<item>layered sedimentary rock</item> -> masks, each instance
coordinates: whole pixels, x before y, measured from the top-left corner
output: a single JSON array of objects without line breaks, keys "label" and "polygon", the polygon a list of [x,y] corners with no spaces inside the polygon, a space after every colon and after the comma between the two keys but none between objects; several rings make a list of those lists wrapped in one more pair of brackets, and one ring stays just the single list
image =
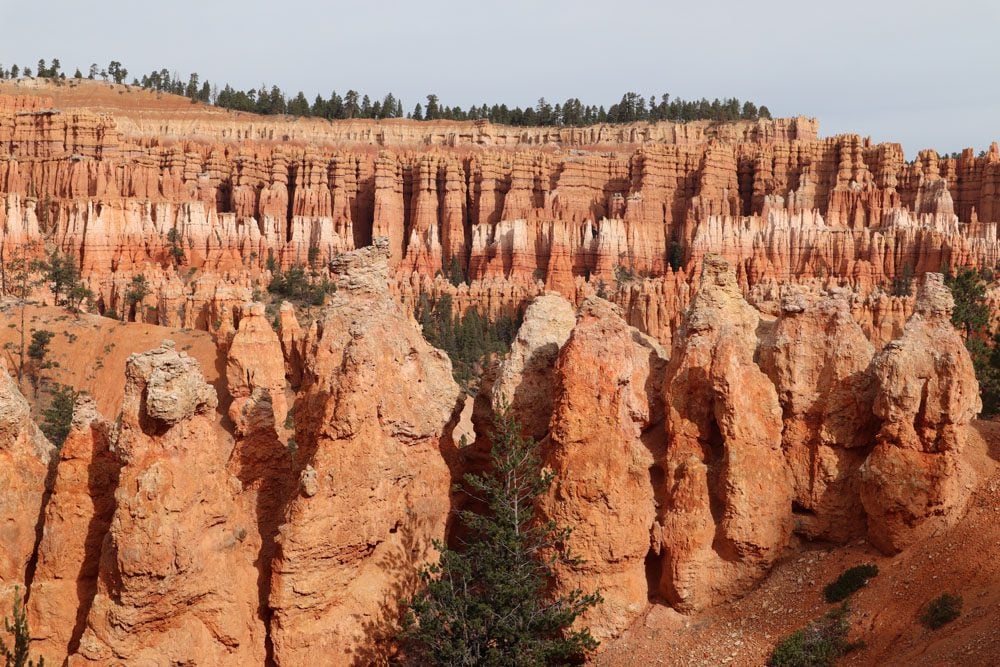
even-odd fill
[{"label": "layered sedimentary rock", "polygon": [[[0,97],[0,185],[3,244],[46,238],[79,261],[101,311],[127,311],[127,286],[132,275],[146,273],[154,289],[141,314],[147,321],[212,329],[227,289],[242,291],[228,300],[232,306],[265,288],[274,269],[305,265],[323,273],[330,257],[363,245],[376,235],[388,236],[401,292],[416,288],[411,275],[462,274],[489,292],[492,311],[519,309],[538,293],[537,282],[577,303],[604,283],[622,307],[628,296],[615,285],[625,273],[651,278],[642,313],[649,321],[628,320],[667,344],[686,305],[678,295],[677,269],[689,268],[681,282],[690,290],[705,252],[719,252],[733,264],[744,291],[765,280],[796,281],[817,278],[869,294],[904,277],[961,265],[992,268],[1000,258],[996,227],[1000,213],[1000,149],[946,159],[929,150],[907,163],[900,147],[848,135],[819,139],[814,121],[803,119],[732,123],[644,124],[582,128],[505,128],[484,123],[262,119],[213,109],[155,110],[165,104],[147,98],[148,114],[114,101],[92,113],[75,91],[41,88],[42,97]],[[187,275],[193,268],[205,275],[193,282]],[[486,287],[489,281],[507,281],[508,287]]]},{"label": "layered sedimentary rock", "polygon": [[[555,591],[600,589],[605,600],[583,620],[599,637],[614,636],[641,614],[647,600],[664,598],[680,611],[696,610],[741,595],[768,572],[775,559],[790,546],[793,529],[805,538],[842,543],[864,534],[879,548],[892,552],[959,519],[971,481],[960,463],[967,425],[979,407],[975,379],[964,344],[950,324],[951,302],[938,274],[929,274],[903,336],[877,354],[855,312],[866,303],[847,289],[785,284],[776,295],[756,294],[775,315],[765,315],[743,300],[732,267],[718,255],[705,256],[699,287],[677,333],[669,364],[657,344],[623,322],[619,308],[597,297],[586,298],[554,368],[525,366],[523,359],[546,320],[538,307],[550,297],[534,300],[515,349],[482,384],[492,397],[524,381],[533,387],[547,387],[554,400],[548,429],[526,429],[547,434],[541,444],[545,467],[554,473],[553,485],[540,504],[542,515],[575,528],[567,544],[585,563],[557,569]],[[515,406],[514,414],[528,424],[544,422],[534,400]],[[477,402],[480,423],[486,421],[487,402]]]},{"label": "layered sedimentary rock", "polygon": [[[492,410],[508,401],[557,477],[539,509],[574,530],[570,545],[588,564],[558,569],[555,590],[600,589],[606,600],[583,619],[603,638],[617,635],[653,598],[687,612],[740,595],[766,573],[795,530],[805,538],[844,541],[863,533],[887,553],[903,548],[960,517],[969,481],[961,460],[965,429],[978,409],[972,362],[948,321],[951,306],[937,277],[911,296],[922,275],[948,267],[994,268],[1000,258],[1000,149],[948,159],[926,150],[907,163],[900,147],[849,135],[819,139],[812,121],[623,125],[586,128],[505,128],[483,124],[263,119],[216,111],[134,113],[112,107],[96,113],[49,99],[0,97],[0,259],[55,247],[77,260],[98,311],[132,320],[206,329],[217,335],[231,404],[225,421],[194,363],[168,347],[131,360],[121,434],[114,448],[108,424],[82,407],[53,474],[50,448],[28,419],[27,404],[8,380],[0,395],[0,532],[0,614],[6,611],[13,585],[33,585],[29,608],[37,652],[75,664],[248,664],[369,663],[387,660],[399,610],[420,565],[435,557],[429,541],[445,538],[453,481],[482,462]],[[410,312],[421,296],[451,299],[456,312],[526,318],[509,356],[489,369],[476,403],[461,400],[446,357],[425,343]],[[281,304],[274,330],[259,304],[275,276],[293,269],[337,284],[326,308]],[[151,290],[143,299],[130,298],[133,277],[142,274]],[[292,410],[285,383],[300,392]]]},{"label": "layered sedimentary rock", "polygon": [[309,664],[320,654],[328,664],[368,664],[384,658],[398,620],[398,605],[413,585],[417,568],[434,554],[430,540],[444,538],[453,478],[442,450],[444,434],[458,403],[459,391],[444,353],[429,346],[416,323],[388,293],[389,241],[378,238],[374,247],[339,256],[333,261],[338,288],[326,313],[312,331],[305,363],[302,389],[295,410],[296,438],[301,475],[299,492],[289,505],[279,534],[270,599],[273,615],[271,635],[277,665]]},{"label": "layered sedimentary rock", "polygon": [[54,664],[60,664],[77,649],[98,584],[98,573],[102,546],[109,529],[115,508],[115,496],[121,463],[114,449],[115,428],[98,413],[94,400],[87,395],[77,399],[69,432],[60,449],[52,496],[46,508],[42,538],[37,550],[37,562],[28,609],[33,641],[31,650]]},{"label": "layered sedimentary rock", "polygon": [[784,455],[792,475],[796,530],[810,538],[841,542],[864,532],[865,516],[860,500],[860,466],[870,451],[877,426],[872,408],[876,387],[868,369],[875,350],[851,315],[848,292],[837,290],[821,295],[812,295],[800,289],[789,289],[781,302],[781,314],[760,346],[760,365],[774,383],[783,411],[782,443]]},{"label": "layered sedimentary rock", "polygon": [[955,303],[940,274],[927,274],[918,294],[916,310],[901,335],[876,356],[871,367],[877,384],[874,411],[882,421],[875,448],[863,466],[861,493],[868,520],[868,538],[887,554],[896,552],[919,539],[953,523],[959,517],[968,498],[972,471],[965,468],[960,454],[967,440],[965,430],[981,408],[979,390],[971,360],[959,334],[949,322]]},{"label": "layered sedimentary rock", "polygon": [[236,499],[241,484],[226,472],[225,465],[230,448],[213,425],[212,413],[217,405],[215,389],[206,384],[196,361],[166,343],[149,353],[131,355],[126,370],[126,388],[117,447],[123,463],[115,499],[116,507],[100,561],[98,588],[77,653],[70,657],[69,665],[160,664],[164,662],[218,664],[262,664],[265,656],[265,628],[258,614],[257,572],[245,542],[253,523]]},{"label": "layered sedimentary rock", "polygon": [[0,551],[0,617],[8,618],[16,589],[21,600],[26,596],[36,544],[41,536],[43,512],[49,488],[50,463],[56,454],[52,446],[31,419],[29,404],[7,372],[6,364],[0,361],[0,536],[3,547]]},{"label": "layered sedimentary rock", "polygon": [[704,261],[699,288],[674,347],[664,383],[665,423],[668,444],[663,463],[665,486],[661,521],[663,557],[661,591],[671,603],[682,609],[696,609],[724,600],[745,590],[766,572],[786,543],[792,527],[791,512],[792,486],[781,449],[782,415],[775,387],[755,362],[759,314],[742,299],[731,267],[719,256],[707,256]]},{"label": "layered sedimentary rock", "polygon": [[617,635],[646,607],[650,594],[646,567],[648,559],[658,557],[650,550],[663,479],[661,464],[665,444],[661,427],[663,407],[661,393],[666,356],[659,344],[626,324],[616,306],[594,296],[581,305],[576,325],[559,354],[552,383],[555,394],[549,437],[540,444],[544,465],[554,473],[554,482],[539,506],[543,516],[574,528],[566,546],[585,561],[580,566],[558,566],[555,582],[556,593],[599,588],[603,601],[581,619],[598,639]]}]

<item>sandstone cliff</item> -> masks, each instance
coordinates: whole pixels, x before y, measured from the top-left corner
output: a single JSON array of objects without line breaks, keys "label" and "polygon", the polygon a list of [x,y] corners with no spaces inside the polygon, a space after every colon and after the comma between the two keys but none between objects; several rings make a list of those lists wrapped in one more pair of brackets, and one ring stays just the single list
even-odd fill
[{"label": "sandstone cliff", "polygon": [[3,548],[0,552],[0,616],[8,618],[16,588],[23,601],[32,574],[35,546],[41,535],[43,512],[50,488],[49,479],[52,460],[56,455],[54,449],[31,419],[29,404],[7,372],[6,363],[0,362],[0,529],[3,539]]},{"label": "sandstone cliff", "polygon": [[170,341],[158,349],[131,357],[126,371],[127,384],[117,448],[123,463],[115,499],[116,506],[100,561],[98,587],[77,653],[70,657],[69,665],[128,664],[199,661],[208,664],[261,664],[264,660],[265,629],[258,615],[257,575],[244,543],[253,523],[235,499],[241,484],[224,470],[229,451],[213,425],[211,415],[217,405],[215,390],[205,383],[196,361],[174,350]]},{"label": "sandstone cliff", "polygon": [[559,593],[600,588],[603,602],[581,620],[602,640],[620,633],[648,604],[647,560],[656,560],[660,545],[650,546],[663,482],[661,462],[664,450],[662,425],[663,406],[660,394],[667,355],[656,342],[627,325],[614,305],[595,297],[582,304],[575,327],[559,353],[552,384],[555,394],[549,437],[540,444],[544,463],[556,477],[540,508],[543,516],[574,528],[566,547],[587,559],[580,567],[559,567],[554,588]]},{"label": "sandstone cliff", "polygon": [[459,391],[444,353],[428,346],[412,316],[404,312],[388,291],[389,243],[377,238],[375,246],[339,256],[333,261],[338,289],[324,317],[313,327],[304,366],[302,389],[294,411],[300,478],[299,490],[288,506],[279,534],[270,599],[274,614],[270,630],[277,665],[304,665],[322,654],[327,664],[367,663],[384,659],[392,644],[387,639],[397,626],[400,600],[413,588],[417,567],[435,555],[430,540],[444,538],[453,480],[443,449],[445,432],[458,403]]},{"label": "sandstone cliff", "polygon": [[102,545],[108,533],[115,508],[115,496],[121,463],[113,447],[115,436],[114,427],[97,412],[94,399],[82,395],[76,402],[70,431],[60,450],[52,496],[46,507],[42,537],[37,552],[37,565],[30,590],[29,619],[33,640],[32,650],[53,664],[60,664],[77,649],[97,587]]},{"label": "sandstone cliff", "polygon": [[732,270],[720,256],[706,256],[699,288],[673,350],[664,385],[665,421],[668,442],[663,467],[666,489],[661,520],[663,559],[661,591],[671,603],[682,609],[697,609],[742,593],[767,572],[785,544],[791,529],[791,485],[781,447],[781,412],[775,387],[755,362],[759,315],[740,295]]},{"label": "sandstone cliff", "polygon": [[891,553],[906,547],[918,538],[952,524],[960,517],[970,492],[972,471],[963,466],[961,454],[966,442],[968,425],[982,408],[971,360],[959,335],[949,321],[955,303],[940,274],[927,274],[918,294],[916,311],[907,324],[902,336],[890,343],[873,361],[873,370],[877,383],[874,411],[882,420],[875,449],[864,464],[861,492],[868,519],[869,539],[882,550]]},{"label": "sandstone cliff", "polygon": [[[80,262],[101,311],[123,312],[129,278],[143,272],[155,288],[140,313],[147,321],[211,329],[225,303],[234,308],[270,281],[269,267],[324,266],[333,255],[367,244],[376,235],[388,236],[399,290],[413,300],[427,279],[458,266],[472,282],[466,302],[490,314],[520,308],[539,292],[538,281],[576,303],[604,283],[631,323],[666,344],[677,327],[704,253],[720,253],[733,264],[743,291],[770,280],[789,282],[816,279],[874,294],[906,276],[958,265],[992,268],[1000,259],[996,227],[1000,213],[1000,149],[948,159],[927,150],[907,163],[898,144],[875,144],[854,134],[818,139],[814,122],[802,119],[726,124],[699,123],[581,128],[504,128],[475,123],[263,119],[201,108],[169,108],[151,99],[146,115],[112,99],[102,106],[69,89],[46,91],[61,98],[55,102],[22,94],[0,98],[0,179],[2,244],[46,237]],[[182,267],[173,265],[170,232],[178,235]],[[619,284],[623,275],[643,278],[642,292]]]}]

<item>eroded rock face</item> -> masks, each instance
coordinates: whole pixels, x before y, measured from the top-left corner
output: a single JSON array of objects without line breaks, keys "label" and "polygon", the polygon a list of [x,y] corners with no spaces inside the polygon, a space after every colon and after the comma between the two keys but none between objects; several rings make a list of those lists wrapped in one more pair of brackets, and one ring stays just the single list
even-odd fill
[{"label": "eroded rock face", "polygon": [[875,387],[868,369],[875,350],[851,315],[849,293],[835,290],[819,297],[799,289],[789,289],[781,301],[781,314],[760,347],[760,366],[775,384],[783,411],[783,452],[792,475],[797,531],[809,538],[841,542],[864,533],[865,519],[860,499],[860,466],[871,449],[877,425],[872,409]]},{"label": "eroded rock face", "polygon": [[874,411],[882,420],[875,448],[862,468],[862,500],[868,515],[868,537],[878,548],[887,553],[897,552],[920,538],[949,525],[959,518],[968,498],[972,472],[963,465],[960,453],[966,442],[965,429],[981,408],[978,385],[970,356],[949,320],[955,303],[940,274],[927,274],[918,294],[916,311],[907,323],[902,336],[890,343],[875,358],[872,365],[877,386]]},{"label": "eroded rock face", "polygon": [[100,562],[98,589],[77,654],[70,657],[70,664],[261,664],[265,658],[264,627],[258,615],[258,573],[252,565],[255,555],[245,542],[253,523],[236,500],[241,484],[224,469],[230,448],[213,422],[217,395],[205,382],[197,362],[166,341],[158,350],[130,356],[126,369],[126,389],[117,448],[123,461],[116,498],[116,507]]},{"label": "eroded rock face", "polygon": [[246,431],[248,418],[253,411],[251,397],[257,388],[267,394],[275,423],[279,425],[283,424],[289,412],[285,395],[285,363],[280,339],[266,318],[263,303],[244,304],[238,328],[229,345],[226,369],[227,386],[233,399],[228,412],[239,434]]},{"label": "eroded rock face", "polygon": [[510,352],[500,364],[491,392],[494,405],[508,404],[517,416],[525,436],[540,439],[547,433],[553,405],[554,369],[560,348],[564,345],[576,323],[576,315],[568,300],[557,294],[545,294],[534,299],[525,311],[524,318]]},{"label": "eroded rock face", "polygon": [[759,314],[743,300],[730,266],[718,256],[708,255],[704,261],[700,286],[673,351],[664,386],[667,449],[664,461],[665,490],[661,516],[663,559],[660,591],[673,604],[683,610],[705,607],[744,591],[765,573],[786,543],[792,528],[791,513],[792,490],[781,448],[781,412],[775,387],[754,361]]},{"label": "eroded rock face", "polygon": [[35,551],[35,546],[40,536],[40,523],[47,494],[47,483],[51,459],[55,454],[55,450],[31,419],[29,404],[7,372],[5,363],[0,359],[0,545],[0,618],[9,618],[15,588],[19,589],[21,600],[25,598],[29,564]]},{"label": "eroded rock face", "polygon": [[616,636],[646,607],[650,593],[645,564],[651,549],[651,531],[656,520],[657,498],[662,491],[663,474],[660,465],[663,446],[661,389],[667,356],[659,344],[626,324],[617,306],[593,296],[582,304],[576,324],[558,357],[550,392],[555,396],[549,436],[541,445],[543,463],[555,473],[554,482],[540,504],[541,515],[573,528],[568,547],[585,561],[580,567],[559,567],[555,587],[558,594],[580,589],[590,592],[599,588],[604,602],[580,619],[598,639]]},{"label": "eroded rock face", "polygon": [[411,590],[418,567],[433,555],[431,539],[443,539],[450,503],[452,477],[441,450],[445,431],[459,400],[459,389],[452,378],[450,360],[424,340],[414,319],[391,298],[387,286],[388,243],[378,238],[375,246],[337,257],[338,287],[308,347],[302,390],[296,406],[296,437],[301,467],[300,492],[291,502],[279,534],[270,601],[273,612],[271,630],[276,664],[283,666],[309,664],[322,654],[325,664],[368,664],[385,658],[398,620],[398,603]]},{"label": "eroded rock face", "polygon": [[46,507],[43,536],[38,549],[36,572],[32,582],[28,611],[33,640],[32,651],[54,664],[62,664],[68,655],[76,651],[96,591],[102,544],[108,532],[115,507],[115,496],[121,464],[113,446],[115,435],[113,426],[99,414],[93,397],[81,395],[75,405],[70,430],[60,450],[52,496]]}]

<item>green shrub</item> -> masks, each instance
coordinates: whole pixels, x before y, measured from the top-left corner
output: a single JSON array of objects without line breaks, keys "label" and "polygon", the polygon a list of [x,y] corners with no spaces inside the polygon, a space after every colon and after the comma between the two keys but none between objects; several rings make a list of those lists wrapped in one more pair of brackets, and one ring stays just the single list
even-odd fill
[{"label": "green shrub", "polygon": [[8,645],[1,635],[0,638],[0,658],[7,667],[44,667],[44,659],[40,657],[37,662],[29,659],[30,635],[25,606],[20,596],[19,588],[15,586],[12,618],[5,618],[3,624],[5,630],[13,640],[13,645]]},{"label": "green shrub", "polygon": [[963,601],[961,596],[952,595],[947,593],[941,595],[933,600],[926,606],[921,614],[920,619],[925,626],[931,629],[937,629],[959,617],[961,613],[961,609]]},{"label": "green shrub", "polygon": [[867,584],[869,580],[878,574],[878,567],[872,563],[853,567],[845,571],[834,581],[825,587],[824,594],[827,602],[837,602],[842,601]]},{"label": "green shrub", "polygon": [[519,318],[503,315],[491,319],[481,316],[475,307],[469,308],[462,316],[454,312],[451,296],[447,294],[441,295],[432,303],[428,294],[421,293],[414,312],[426,341],[447,353],[452,362],[454,379],[469,391],[476,384],[480,370],[493,354],[505,354],[516,336],[520,325]]},{"label": "green shrub", "polygon": [[776,646],[767,662],[768,667],[828,667],[834,665],[838,658],[859,647],[861,644],[849,642],[847,638],[850,628],[848,617],[850,611],[846,603],[784,639]]},{"label": "green shrub", "polygon": [[268,286],[268,291],[292,301],[317,306],[323,305],[326,296],[335,292],[336,288],[334,283],[325,278],[321,281],[313,281],[302,266],[295,266],[283,272],[277,270]]},{"label": "green shrub", "polygon": [[77,392],[71,387],[64,385],[57,385],[52,392],[48,406],[43,411],[43,420],[39,428],[52,444],[57,447],[61,447],[65,440],[70,430],[75,402],[77,397]]}]

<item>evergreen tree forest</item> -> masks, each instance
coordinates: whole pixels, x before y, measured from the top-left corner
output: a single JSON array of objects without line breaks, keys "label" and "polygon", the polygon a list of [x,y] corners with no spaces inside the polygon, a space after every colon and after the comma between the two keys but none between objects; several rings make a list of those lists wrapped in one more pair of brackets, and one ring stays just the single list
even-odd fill
[{"label": "evergreen tree forest", "polygon": [[[91,64],[85,73],[77,68],[71,78],[97,80],[132,85],[143,89],[188,97],[193,101],[233,110],[260,114],[323,118],[328,120],[409,118],[415,120],[487,120],[493,123],[517,126],[583,126],[598,123],[626,123],[642,121],[662,121],[685,122],[699,120],[726,121],[768,119],[771,115],[767,107],[735,98],[686,100],[666,93],[645,95],[627,91],[618,102],[607,105],[586,104],[576,97],[553,103],[542,97],[535,105],[524,107],[493,102],[472,105],[467,108],[442,102],[436,94],[429,94],[410,108],[390,92],[379,98],[351,89],[341,93],[334,90],[327,96],[320,94],[310,99],[302,91],[292,94],[275,85],[263,84],[255,88],[244,90],[225,84],[219,85],[203,79],[197,72],[185,76],[165,68],[129,78],[130,71],[119,61],[112,61],[106,65]],[[36,67],[0,64],[0,80],[34,76],[62,80],[68,79],[59,59],[43,60],[37,62]]]},{"label": "evergreen tree forest", "polygon": [[520,325],[518,319],[505,315],[491,321],[479,314],[476,308],[471,308],[462,316],[455,314],[451,297],[445,294],[432,303],[426,294],[421,294],[417,304],[415,314],[426,340],[434,346],[446,352],[452,361],[455,380],[467,390],[471,389],[491,355],[501,355],[508,351]]}]

